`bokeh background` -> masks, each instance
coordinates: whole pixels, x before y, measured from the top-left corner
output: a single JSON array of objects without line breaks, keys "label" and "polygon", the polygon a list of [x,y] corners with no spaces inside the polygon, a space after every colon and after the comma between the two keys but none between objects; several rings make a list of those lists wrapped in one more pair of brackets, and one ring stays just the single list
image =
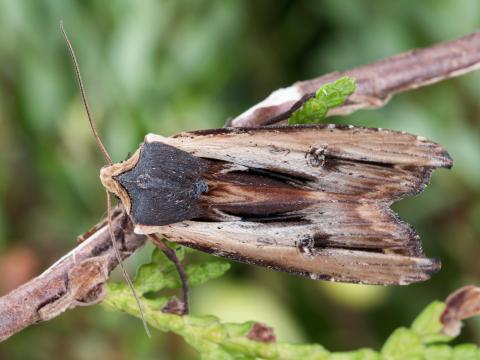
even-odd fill
[{"label": "bokeh background", "polygon": [[[104,163],[88,127],[74,77],[71,62],[58,27],[62,18],[78,55],[91,104],[100,132],[114,160],[121,160],[134,150],[148,131],[168,136],[178,131],[218,127],[229,117],[243,111],[279,87],[335,70],[344,70],[413,48],[466,35],[480,27],[480,4],[477,0],[377,1],[289,1],[285,0],[255,1],[88,1],[0,0],[0,295],[37,274],[75,245],[75,237],[104,216],[106,199],[97,174]],[[413,224],[421,235],[427,255],[442,258],[443,268],[431,281],[406,287],[372,287],[324,283],[236,263],[225,277],[194,289],[192,303],[195,314],[213,314],[229,321],[258,320],[274,326],[280,340],[292,342],[317,342],[336,352],[366,346],[378,348],[394,328],[408,324],[422,308],[435,299],[442,299],[462,285],[480,283],[480,72],[397,96],[381,110],[365,111],[330,121],[408,131],[441,142],[456,161],[452,171],[438,170],[424,193],[394,206],[404,219]],[[99,306],[71,311],[52,321],[29,328],[0,346],[0,359],[190,359],[198,357],[179,337],[154,331],[153,339],[147,339],[139,320],[117,313],[107,313]],[[459,340],[480,343],[480,320],[469,320]],[[150,246],[127,262],[131,271],[149,258]]]}]

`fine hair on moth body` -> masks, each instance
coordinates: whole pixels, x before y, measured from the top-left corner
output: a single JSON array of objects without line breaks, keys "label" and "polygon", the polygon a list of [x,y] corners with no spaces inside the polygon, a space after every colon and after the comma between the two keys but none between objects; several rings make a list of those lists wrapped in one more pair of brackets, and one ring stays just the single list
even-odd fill
[{"label": "fine hair on moth body", "polygon": [[[427,280],[440,269],[440,261],[425,257],[418,234],[390,208],[391,204],[405,197],[420,193],[427,185],[434,170],[438,168],[451,168],[453,161],[443,147],[425,138],[406,133],[384,129],[359,127],[350,125],[305,125],[215,129],[180,133],[170,137],[148,134],[133,155],[121,163],[113,163],[100,140],[91,117],[74,51],[65,35],[74,63],[82,97],[94,136],[108,163],[100,171],[100,179],[107,191],[109,218],[111,211],[110,192],[119,198],[137,234],[147,235],[175,264],[182,282],[184,295],[182,313],[188,312],[188,288],[186,275],[173,250],[163,243],[163,239],[226,258],[320,280],[381,285],[404,285]],[[282,121],[292,113],[291,109],[275,118]],[[115,248],[115,237],[111,230],[112,242]],[[131,285],[128,274],[124,272],[127,282]],[[136,295],[141,312],[143,306]]]}]

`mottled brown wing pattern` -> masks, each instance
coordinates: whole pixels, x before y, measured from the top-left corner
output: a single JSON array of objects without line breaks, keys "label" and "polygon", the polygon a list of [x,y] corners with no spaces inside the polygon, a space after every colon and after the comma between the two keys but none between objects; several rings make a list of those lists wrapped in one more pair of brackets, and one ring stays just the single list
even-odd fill
[{"label": "mottled brown wing pattern", "polygon": [[[439,269],[440,265],[438,261],[429,259],[422,256],[412,256],[330,247],[310,247],[310,240],[307,236],[304,242],[299,235],[302,229],[278,224],[272,227],[271,225],[234,222],[225,222],[220,224],[211,222],[186,221],[157,228],[144,229],[148,232],[152,230],[173,241],[205,252],[250,264],[259,265],[273,269],[297,274],[315,279],[370,284],[393,285],[403,285],[426,280]],[[142,231],[142,225],[138,230]]]},{"label": "mottled brown wing pattern", "polygon": [[439,262],[424,257],[419,238],[412,227],[400,220],[389,207],[392,202],[421,191],[429,181],[432,169],[440,167],[451,168],[452,162],[447,152],[440,146],[426,139],[405,133],[379,129],[327,125],[319,126],[276,127],[249,129],[227,129],[182,133],[170,138],[147,134],[145,144],[162,143],[183,151],[203,161],[198,175],[208,186],[194,205],[201,209],[194,217],[168,224],[147,224],[137,218],[136,231],[144,233],[157,233],[171,240],[221,256],[299,274],[313,278],[374,284],[406,284],[427,279],[440,268]]}]

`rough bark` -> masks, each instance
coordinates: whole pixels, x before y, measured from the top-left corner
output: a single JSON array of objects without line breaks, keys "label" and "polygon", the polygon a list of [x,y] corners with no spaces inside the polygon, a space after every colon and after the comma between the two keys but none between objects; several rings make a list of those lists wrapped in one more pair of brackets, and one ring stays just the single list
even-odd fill
[{"label": "rough bark", "polygon": [[[87,238],[40,275],[6,295],[0,298],[0,342],[12,335],[33,324],[52,319],[67,310],[79,306],[87,306],[97,303],[102,300],[105,292],[105,285],[110,273],[117,265],[115,254],[113,249],[106,222],[104,220]],[[127,257],[145,244],[146,237],[134,234],[129,223],[129,219],[121,209],[116,209],[113,225],[117,243],[123,258]]]}]

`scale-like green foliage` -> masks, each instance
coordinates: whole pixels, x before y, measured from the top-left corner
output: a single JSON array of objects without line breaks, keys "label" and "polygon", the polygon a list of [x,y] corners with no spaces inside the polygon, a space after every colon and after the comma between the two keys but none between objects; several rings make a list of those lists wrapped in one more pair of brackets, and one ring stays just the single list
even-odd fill
[{"label": "scale-like green foliage", "polygon": [[[448,344],[453,338],[442,334],[442,325],[439,319],[446,305],[442,302],[436,301],[430,304],[413,322],[409,328],[403,327],[395,330],[385,343],[379,352],[369,348],[346,352],[331,352],[318,344],[294,344],[275,342],[264,342],[252,340],[247,336],[256,322],[236,323],[225,323],[213,315],[203,316],[188,315],[182,316],[164,313],[162,309],[169,300],[166,296],[152,297],[152,294],[167,288],[180,288],[180,281],[173,265],[160,251],[155,250],[150,263],[142,265],[138,270],[134,284],[144,306],[145,318],[149,325],[161,331],[170,331],[179,335],[200,353],[200,358],[205,360],[222,359],[230,360],[237,359],[282,359],[343,360],[400,360],[415,359],[419,360],[442,359],[480,359],[480,350],[476,345],[468,344],[453,346]],[[139,311],[130,289],[125,283],[109,283],[107,296],[102,304],[106,309],[124,312],[139,317]],[[217,260],[186,266],[190,284],[194,286],[222,276],[230,267],[227,262]],[[176,249],[179,257],[183,258],[185,250],[181,247]]]},{"label": "scale-like green foliage", "polygon": [[298,109],[292,114],[288,121],[289,125],[298,124],[320,123],[327,116],[329,109],[339,106],[343,104],[349,95],[350,95],[355,91],[356,87],[355,79],[346,76],[337,80],[333,83],[328,83],[320,87],[317,91],[314,97],[308,100]]}]

